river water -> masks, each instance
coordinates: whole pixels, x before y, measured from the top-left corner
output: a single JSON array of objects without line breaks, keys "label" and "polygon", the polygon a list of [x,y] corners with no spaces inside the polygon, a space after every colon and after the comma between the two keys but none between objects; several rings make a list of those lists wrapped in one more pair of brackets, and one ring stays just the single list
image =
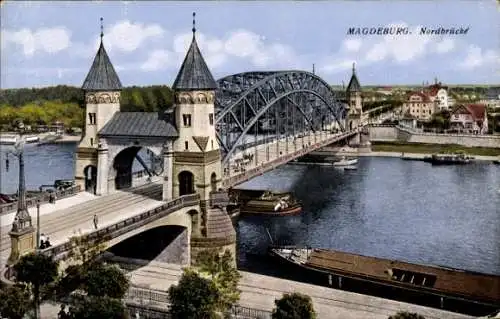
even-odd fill
[{"label": "river water", "polygon": [[[397,158],[360,158],[357,171],[345,171],[331,167],[300,166],[286,165],[239,186],[245,188],[291,191],[303,202],[304,210],[300,216],[267,218],[257,217],[242,217],[237,224],[240,266],[247,269],[256,270],[271,267],[263,256],[270,241],[267,230],[276,241],[334,249],[367,255],[428,264],[435,264],[500,275],[500,167],[485,163],[480,163],[461,166],[446,166],[438,167],[416,161],[403,161]],[[63,145],[28,146],[26,150],[26,181],[28,188],[35,189],[41,184],[52,184],[55,179],[71,179],[73,175],[75,144]],[[9,173],[5,171],[5,147],[2,148],[0,193],[11,193],[17,190],[17,162],[11,157]]]}]

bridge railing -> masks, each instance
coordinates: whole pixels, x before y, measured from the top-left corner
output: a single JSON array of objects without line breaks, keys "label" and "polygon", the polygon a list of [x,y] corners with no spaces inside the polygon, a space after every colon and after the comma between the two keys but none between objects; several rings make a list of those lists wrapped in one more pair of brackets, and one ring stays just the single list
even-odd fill
[{"label": "bridge railing", "polygon": [[[69,188],[61,190],[57,190],[55,193],[57,199],[60,199],[72,196],[76,194],[81,191],[80,185],[76,185]],[[26,204],[28,208],[36,206],[38,200],[40,200],[40,204],[49,202],[50,196],[48,192],[43,192],[42,194],[35,197],[26,199]],[[0,205],[0,215],[11,212],[15,211],[17,209],[18,203],[17,201],[14,202]]]},{"label": "bridge railing", "polygon": [[[139,227],[140,227],[165,216],[182,208],[199,204],[200,198],[199,194],[190,194],[179,197],[160,206],[137,215],[128,218],[103,228],[81,236],[83,241],[95,244],[110,240]],[[68,241],[43,250],[43,253],[56,259],[63,259],[66,257],[65,253],[67,253],[73,249],[75,244],[68,240]]]}]

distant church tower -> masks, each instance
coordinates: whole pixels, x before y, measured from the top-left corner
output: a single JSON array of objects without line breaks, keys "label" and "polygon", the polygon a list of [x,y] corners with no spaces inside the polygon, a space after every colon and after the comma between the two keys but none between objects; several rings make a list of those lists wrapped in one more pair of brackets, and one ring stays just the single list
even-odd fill
[{"label": "distant church tower", "polygon": [[99,146],[98,134],[99,130],[112,118],[114,114],[120,111],[120,94],[122,89],[122,85],[118,76],[107,54],[103,44],[103,34],[102,17],[101,19],[101,40],[100,45],[89,72],[82,86],[85,98],[85,123],[83,136],[78,146],[76,154],[75,175],[76,183],[86,190],[92,193],[96,193],[97,181],[98,153],[98,144]]},{"label": "distant church tower", "polygon": [[348,129],[351,129],[351,126],[354,127],[356,126],[360,119],[363,111],[362,109],[362,105],[361,86],[357,77],[355,68],[355,64],[353,63],[352,71],[352,75],[346,90],[346,98],[349,105],[349,114],[348,112],[349,124],[350,122]]},{"label": "distant church tower", "polygon": [[217,85],[203,58],[197,44],[195,36],[196,29],[193,21],[193,35],[191,44],[181,67],[172,87],[174,91],[175,99],[174,105],[175,109],[175,122],[179,136],[173,145],[174,155],[173,175],[174,189],[174,197],[196,192],[200,194],[202,202],[208,200],[210,191],[215,191],[220,187],[221,179],[221,161],[219,145],[216,138],[216,133],[214,107],[215,91]]}]

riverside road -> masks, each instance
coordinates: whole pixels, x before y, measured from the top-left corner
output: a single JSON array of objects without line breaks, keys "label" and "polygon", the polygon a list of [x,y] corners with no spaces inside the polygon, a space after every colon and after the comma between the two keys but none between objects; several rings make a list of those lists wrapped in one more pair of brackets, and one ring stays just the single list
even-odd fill
[{"label": "riverside road", "polygon": [[[497,243],[500,233],[500,167],[485,163],[460,166],[434,167],[422,162],[403,161],[398,158],[361,157],[357,171],[345,171],[327,167],[285,165],[241,185],[240,188],[269,189],[291,191],[304,203],[304,211],[300,216],[277,218],[241,218],[237,224],[240,268],[268,274],[278,272],[264,256],[269,240],[266,227],[274,240],[318,247],[334,249],[386,258],[403,260],[418,263],[435,264],[500,275],[500,250]],[[72,179],[73,173],[75,144],[62,145],[30,146],[26,147],[26,183],[29,189],[35,189],[41,184],[50,184],[56,179]],[[11,193],[17,190],[17,162],[11,159],[9,172],[5,170],[5,153],[1,153],[1,177],[0,193]]]}]

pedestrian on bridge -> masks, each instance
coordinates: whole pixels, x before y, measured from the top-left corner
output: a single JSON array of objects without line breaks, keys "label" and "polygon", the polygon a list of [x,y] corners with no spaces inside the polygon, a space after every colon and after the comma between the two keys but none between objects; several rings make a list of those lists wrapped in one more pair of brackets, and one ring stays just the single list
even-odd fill
[{"label": "pedestrian on bridge", "polygon": [[94,214],[93,221],[95,229],[98,229],[98,218],[97,214]]}]

